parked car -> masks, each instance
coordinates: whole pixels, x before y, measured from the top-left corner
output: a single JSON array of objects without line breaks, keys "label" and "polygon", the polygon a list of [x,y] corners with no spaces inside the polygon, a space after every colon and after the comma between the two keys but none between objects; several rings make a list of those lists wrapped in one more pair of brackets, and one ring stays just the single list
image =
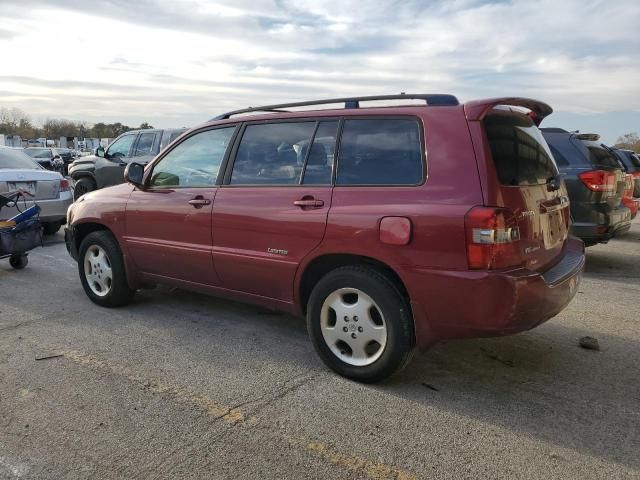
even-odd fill
[{"label": "parked car", "polygon": [[[126,304],[137,289],[155,283],[165,283],[306,316],[310,337],[321,359],[339,374],[364,382],[379,381],[403,367],[416,346],[422,350],[443,339],[511,334],[531,329],[559,313],[575,296],[585,261],[583,242],[569,235],[569,204],[566,190],[547,144],[536,125],[553,110],[543,102],[518,98],[479,100],[461,105],[450,95],[396,95],[278,105],[230,112],[186,133],[146,166],[132,161],[125,171],[125,184],[86,194],[69,208],[65,244],[78,265],[81,284],[92,302],[109,308]],[[423,99],[428,105],[359,108],[367,100]],[[286,108],[344,102],[346,109],[283,112]],[[500,105],[528,108],[529,116]]]},{"label": "parked car", "polygon": [[98,189],[122,183],[124,170],[129,163],[134,160],[139,163],[146,164],[156,156],[160,151],[183,133],[187,129],[170,129],[158,130],[147,129],[126,132],[115,139],[106,150],[101,147],[97,149],[96,154],[79,158],[70,165],[69,174],[74,181],[74,195],[76,199],[88,192]]},{"label": "parked car", "polygon": [[60,156],[64,163],[64,170],[63,175],[67,175],[68,171],[68,167],[70,163],[72,163],[75,159],[72,149],[61,147],[57,147],[56,150]]},{"label": "parked car", "polygon": [[571,232],[583,240],[586,246],[591,246],[601,242],[606,242],[614,236],[623,234],[629,230],[631,222],[631,212],[622,203],[626,182],[625,173],[614,155],[599,142],[599,135],[570,132],[560,128],[542,128],[542,133],[548,144],[566,184],[571,204]]},{"label": "parked car", "polygon": [[23,151],[44,168],[53,171],[63,173],[64,169],[64,162],[61,157],[61,156],[57,150],[53,148],[28,147]]},{"label": "parked car", "polygon": [[[43,168],[30,157],[21,151],[6,147],[0,147],[0,193],[23,190],[33,195],[33,199],[40,207],[40,219],[43,225],[45,234],[55,234],[65,222],[67,209],[73,201],[69,182],[62,177],[60,173],[49,171]],[[2,219],[10,218],[31,205],[31,201],[13,208],[5,207],[1,210]]]},{"label": "parked car", "polygon": [[617,157],[627,173],[632,175],[634,182],[634,189],[633,196],[636,198],[640,198],[640,155],[631,150],[611,148],[612,151]]}]

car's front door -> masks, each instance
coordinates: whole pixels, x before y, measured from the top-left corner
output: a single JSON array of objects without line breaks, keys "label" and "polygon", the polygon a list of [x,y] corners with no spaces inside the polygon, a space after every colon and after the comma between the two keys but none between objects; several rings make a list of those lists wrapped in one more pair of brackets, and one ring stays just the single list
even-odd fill
[{"label": "car's front door", "polygon": [[274,122],[249,124],[244,127],[233,157],[233,164],[227,171],[224,182],[217,194],[213,210],[214,265],[225,288],[288,302],[293,299],[293,283],[296,270],[302,259],[323,240],[332,192],[332,171],[338,120],[302,120],[291,122]]},{"label": "car's front door", "polygon": [[219,285],[219,280],[213,267],[212,254],[212,208],[217,189],[216,182],[219,170],[235,131],[235,126],[199,131],[187,137],[151,165],[151,169],[146,175],[144,189],[137,188],[133,191],[127,204],[126,215],[126,242],[129,252],[139,271],[152,277],[175,279],[203,285]]},{"label": "car's front door", "polygon": [[107,148],[103,157],[98,157],[96,161],[95,174],[97,187],[102,188],[122,183],[124,168],[130,159],[132,148],[137,136],[136,132],[129,134],[125,134],[119,137]]}]

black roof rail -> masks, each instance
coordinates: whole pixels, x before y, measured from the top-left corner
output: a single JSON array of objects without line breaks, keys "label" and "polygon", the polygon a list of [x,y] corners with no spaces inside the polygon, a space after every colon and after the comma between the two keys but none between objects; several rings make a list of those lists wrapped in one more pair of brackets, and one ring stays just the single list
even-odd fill
[{"label": "black roof rail", "polygon": [[415,99],[424,100],[427,105],[434,106],[455,106],[460,104],[455,96],[447,94],[412,94],[400,93],[402,94],[372,96],[350,97],[318,100],[254,107],[250,107],[225,113],[212,118],[211,120],[223,120],[235,115],[254,112],[286,112],[285,108],[344,103],[344,108],[349,109],[360,108],[360,102],[367,101],[394,100],[402,100]]}]

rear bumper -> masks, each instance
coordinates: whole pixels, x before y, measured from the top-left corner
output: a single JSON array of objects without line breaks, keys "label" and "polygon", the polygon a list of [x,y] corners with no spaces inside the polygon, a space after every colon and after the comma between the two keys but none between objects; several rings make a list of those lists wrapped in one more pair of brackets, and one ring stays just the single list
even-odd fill
[{"label": "rear bumper", "polygon": [[571,226],[571,234],[580,238],[587,244],[593,244],[607,241],[614,237],[625,233],[630,229],[632,218],[630,210],[626,207],[621,205],[616,211],[609,214],[600,214],[600,222],[574,222]]},{"label": "rear bumper", "polygon": [[[72,193],[69,191],[60,192],[59,198],[47,200],[37,200],[36,202],[40,209],[40,213],[39,217],[42,222],[59,222],[64,223],[66,220],[66,215],[68,207],[73,203]],[[0,218],[4,219],[13,217],[19,213],[18,209],[14,207],[10,208],[4,207],[0,212]],[[33,202],[26,201],[27,207],[33,205]],[[23,210],[25,209],[24,205],[20,203],[20,209]]]},{"label": "rear bumper", "polygon": [[556,315],[566,307],[576,294],[585,264],[584,244],[578,238],[570,237],[560,262],[545,272],[541,273],[523,269],[506,272],[442,271],[411,269],[408,284],[416,287],[410,290],[416,330],[416,339],[419,347],[424,348],[441,339],[508,335],[531,329]]}]

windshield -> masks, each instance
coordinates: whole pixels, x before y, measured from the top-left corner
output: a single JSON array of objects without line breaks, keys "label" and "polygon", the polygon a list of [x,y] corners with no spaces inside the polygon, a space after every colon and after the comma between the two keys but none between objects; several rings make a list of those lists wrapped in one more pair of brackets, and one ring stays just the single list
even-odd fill
[{"label": "windshield", "polygon": [[39,165],[21,151],[2,148],[0,150],[0,169],[43,169]]},{"label": "windshield", "polygon": [[615,158],[611,152],[595,141],[583,141],[589,153],[589,160],[594,168],[601,167],[620,169],[622,167],[619,161]]},{"label": "windshield", "polygon": [[32,158],[51,158],[52,154],[50,149],[40,148],[28,148],[23,151]]}]

